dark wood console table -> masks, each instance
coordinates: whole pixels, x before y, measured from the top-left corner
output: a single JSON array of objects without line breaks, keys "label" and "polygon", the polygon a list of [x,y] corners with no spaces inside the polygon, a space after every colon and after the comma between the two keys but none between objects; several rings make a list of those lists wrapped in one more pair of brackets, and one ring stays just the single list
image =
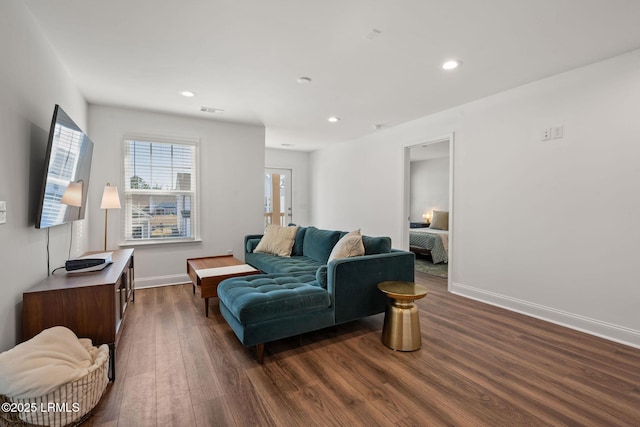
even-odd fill
[{"label": "dark wood console table", "polygon": [[108,344],[110,351],[110,379],[115,381],[115,356],[117,344],[123,328],[127,305],[135,300],[134,264],[133,249],[113,250],[112,259],[113,263],[101,271],[84,273],[71,273],[51,275],[23,293],[23,341],[28,340],[43,330],[55,326],[64,326],[70,329],[80,338],[90,338],[95,346]]}]

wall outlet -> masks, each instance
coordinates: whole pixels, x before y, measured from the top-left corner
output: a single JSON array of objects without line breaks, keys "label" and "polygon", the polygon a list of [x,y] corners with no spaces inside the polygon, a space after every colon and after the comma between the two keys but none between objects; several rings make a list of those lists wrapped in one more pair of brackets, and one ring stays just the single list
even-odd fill
[{"label": "wall outlet", "polygon": [[550,140],[552,137],[552,128],[544,128],[541,134],[541,140],[544,141]]},{"label": "wall outlet", "polygon": [[541,140],[543,141],[547,141],[553,139],[558,139],[563,138],[563,127],[564,126],[560,125],[558,126],[554,126],[543,129],[541,135]]},{"label": "wall outlet", "polygon": [[6,201],[0,201],[0,224],[5,224],[6,222]]},{"label": "wall outlet", "polygon": [[554,139],[559,139],[563,137],[563,127],[561,124],[560,126],[556,126],[551,128],[551,138]]}]

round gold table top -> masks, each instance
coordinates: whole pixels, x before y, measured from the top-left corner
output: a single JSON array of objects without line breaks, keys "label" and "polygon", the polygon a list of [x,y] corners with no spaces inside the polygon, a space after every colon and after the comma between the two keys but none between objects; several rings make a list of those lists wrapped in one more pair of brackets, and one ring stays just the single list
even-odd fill
[{"label": "round gold table top", "polygon": [[428,291],[426,287],[413,282],[397,281],[386,281],[378,284],[378,289],[391,298],[396,300],[413,301],[422,298],[427,295]]}]

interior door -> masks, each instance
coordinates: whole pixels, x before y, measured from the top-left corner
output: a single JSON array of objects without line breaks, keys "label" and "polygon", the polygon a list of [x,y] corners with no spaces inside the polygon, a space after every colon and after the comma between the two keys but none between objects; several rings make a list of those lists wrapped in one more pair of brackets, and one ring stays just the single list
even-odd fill
[{"label": "interior door", "polygon": [[267,168],[265,171],[265,184],[264,209],[265,225],[273,224],[285,226],[289,223],[293,222],[292,201],[292,171],[289,169],[281,169]]}]

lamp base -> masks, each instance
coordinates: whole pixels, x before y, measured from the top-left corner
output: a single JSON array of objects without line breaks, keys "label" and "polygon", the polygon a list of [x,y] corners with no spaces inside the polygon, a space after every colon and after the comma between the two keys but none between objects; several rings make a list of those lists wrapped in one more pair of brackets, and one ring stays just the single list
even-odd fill
[{"label": "lamp base", "polygon": [[108,209],[105,209],[105,220],[104,239],[104,251],[108,250],[107,249],[107,243],[108,225]]}]

